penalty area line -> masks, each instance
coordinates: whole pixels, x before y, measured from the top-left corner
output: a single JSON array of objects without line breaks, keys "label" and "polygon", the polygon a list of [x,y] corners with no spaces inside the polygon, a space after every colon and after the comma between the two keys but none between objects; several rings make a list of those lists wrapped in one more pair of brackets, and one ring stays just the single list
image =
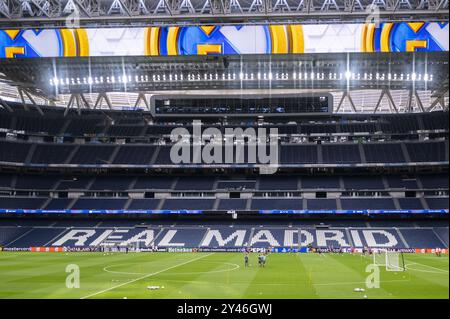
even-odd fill
[{"label": "penalty area line", "polygon": [[[444,274],[448,274],[449,272],[448,270],[436,267],[417,262],[410,262],[412,263],[408,263],[405,265],[406,269],[414,270],[424,272],[440,273]],[[407,267],[411,265],[419,265],[431,269],[438,270],[436,271],[430,271],[422,270],[415,268],[413,268]]]},{"label": "penalty area line", "polygon": [[153,273],[150,273],[132,280],[123,283],[91,294],[85,296],[80,298],[81,299],[85,299],[104,293],[121,287],[141,280],[148,278],[175,268],[194,262],[212,255],[215,253],[211,253],[185,262],[169,267]]}]

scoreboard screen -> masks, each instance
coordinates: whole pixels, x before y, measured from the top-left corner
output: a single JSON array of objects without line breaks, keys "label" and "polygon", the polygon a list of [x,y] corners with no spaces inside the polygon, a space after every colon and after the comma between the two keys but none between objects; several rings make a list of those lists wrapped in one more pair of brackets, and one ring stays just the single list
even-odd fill
[{"label": "scoreboard screen", "polygon": [[288,95],[223,95],[219,96],[215,95],[174,95],[168,96],[156,95],[151,97],[151,107],[155,116],[178,115],[203,115],[207,116],[222,115],[248,116],[257,115],[279,115],[277,116],[298,114],[298,115],[331,113],[333,104],[333,99],[332,94],[322,93],[320,94]]}]

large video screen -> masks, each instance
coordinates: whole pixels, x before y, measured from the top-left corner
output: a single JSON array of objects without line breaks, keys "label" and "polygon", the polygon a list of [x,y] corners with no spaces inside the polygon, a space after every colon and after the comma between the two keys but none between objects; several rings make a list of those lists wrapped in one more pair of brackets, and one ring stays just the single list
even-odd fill
[{"label": "large video screen", "polygon": [[316,113],[326,113],[331,112],[333,103],[331,94],[317,95],[273,96],[250,96],[246,97],[226,96],[181,96],[160,96],[156,95],[151,98],[151,105],[156,115],[180,114],[196,114],[200,115],[217,114],[235,114],[239,115],[246,114],[293,114]]}]

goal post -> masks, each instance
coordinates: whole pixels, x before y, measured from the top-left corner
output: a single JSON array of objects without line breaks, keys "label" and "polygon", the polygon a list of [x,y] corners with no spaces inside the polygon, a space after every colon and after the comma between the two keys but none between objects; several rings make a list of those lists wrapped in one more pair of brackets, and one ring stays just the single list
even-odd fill
[{"label": "goal post", "polygon": [[385,256],[386,250],[378,250],[373,252],[373,264],[379,266],[386,266],[386,258]]},{"label": "goal post", "polygon": [[378,266],[382,266],[385,267],[386,271],[405,271],[405,267],[404,256],[402,252],[393,251],[385,250],[379,250],[373,254],[374,261],[373,263]]},{"label": "goal post", "polygon": [[404,271],[405,269],[404,256],[402,252],[386,251],[386,270],[389,271]]}]

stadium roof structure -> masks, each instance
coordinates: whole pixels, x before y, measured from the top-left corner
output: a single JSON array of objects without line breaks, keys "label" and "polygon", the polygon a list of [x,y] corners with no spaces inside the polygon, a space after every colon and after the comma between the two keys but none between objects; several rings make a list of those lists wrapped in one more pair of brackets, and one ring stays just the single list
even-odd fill
[{"label": "stadium roof structure", "polygon": [[[148,96],[160,92],[175,92],[215,94],[220,91],[240,94],[298,92],[331,92],[334,96],[335,112],[404,112],[429,111],[437,108],[448,109],[448,52],[385,53],[329,53],[201,56],[195,55],[171,56],[98,56],[70,58],[3,59],[0,64],[0,106],[6,108],[6,101],[20,101],[24,104],[42,104],[66,107],[115,109],[148,107]],[[0,28],[64,28],[71,19],[81,27],[93,28],[127,26],[203,25],[300,23],[305,24],[329,23],[333,24],[370,22],[420,21],[449,22],[448,0],[0,0]]]},{"label": "stadium roof structure", "polygon": [[0,28],[27,27],[60,27],[65,25],[67,20],[76,18],[80,25],[86,27],[112,26],[123,25],[135,26],[150,25],[186,25],[202,23],[217,24],[237,23],[242,24],[267,23],[317,23],[321,20],[336,23],[351,22],[363,22],[375,14],[382,21],[411,21],[415,19],[423,21],[444,21],[449,19],[448,0],[0,0]]},{"label": "stadium roof structure", "polygon": [[[195,94],[217,94],[223,92],[242,94],[313,92],[330,91],[335,97],[335,111],[364,112],[390,111],[395,112],[408,112],[433,110],[437,107],[448,109],[448,52],[416,53],[323,53],[291,55],[172,56],[94,57],[22,59],[5,59],[0,66],[1,78],[0,95],[3,99],[35,104],[38,97],[45,100],[44,104],[67,107],[90,108],[136,108],[141,104],[148,108],[148,95],[164,92],[181,92]],[[364,92],[365,102],[353,101],[352,96],[358,95],[355,91]],[[382,107],[386,99],[388,107]],[[347,103],[349,108],[341,107]],[[402,96],[396,103],[396,97]]]}]

